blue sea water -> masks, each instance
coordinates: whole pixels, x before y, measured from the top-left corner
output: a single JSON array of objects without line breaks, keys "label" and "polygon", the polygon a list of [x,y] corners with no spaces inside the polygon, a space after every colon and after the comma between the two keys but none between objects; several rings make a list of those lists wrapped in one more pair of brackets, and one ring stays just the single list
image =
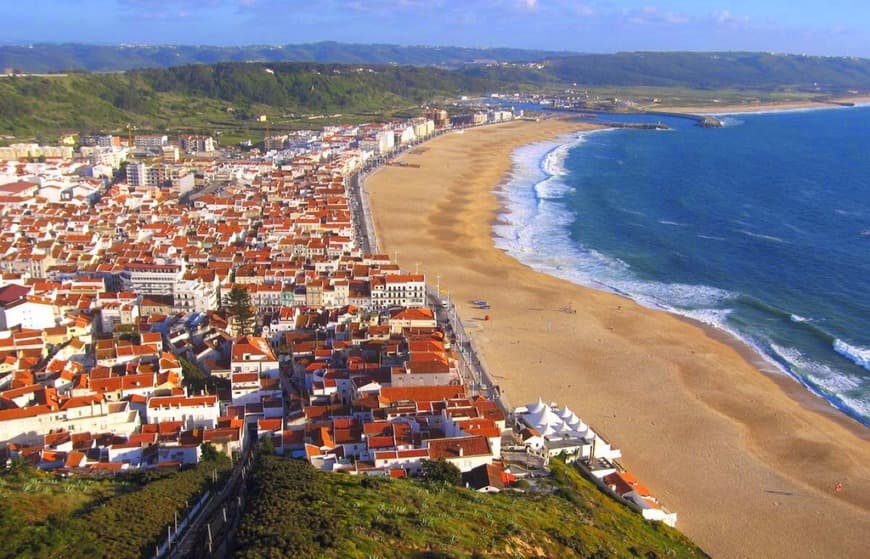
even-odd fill
[{"label": "blue sea water", "polygon": [[686,315],[731,332],[757,349],[779,371],[789,375],[857,421],[870,426],[870,106],[726,116],[723,129],[704,129],[685,119],[661,119],[673,129],[665,131],[619,129],[580,134],[522,148],[514,153],[514,169],[501,194],[505,210],[494,230],[497,246],[533,268],[586,285],[626,295],[645,305]]}]

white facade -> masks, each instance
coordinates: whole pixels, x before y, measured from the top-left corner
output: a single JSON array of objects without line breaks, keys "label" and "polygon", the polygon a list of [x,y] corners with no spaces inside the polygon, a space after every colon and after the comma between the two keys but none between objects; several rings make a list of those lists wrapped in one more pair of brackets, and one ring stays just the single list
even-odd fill
[{"label": "white facade", "polygon": [[132,188],[153,188],[160,187],[163,179],[163,173],[159,166],[156,166],[145,163],[130,163],[126,169],[126,176],[128,185]]},{"label": "white facade", "polygon": [[190,397],[172,396],[153,397],[148,401],[147,416],[147,422],[152,424],[168,421],[184,421],[184,429],[203,428],[215,428],[220,412],[219,404],[215,395],[195,396]]},{"label": "white facade", "polygon": [[121,283],[123,291],[131,291],[143,295],[173,295],[176,282],[182,270],[181,266],[172,264],[161,265],[157,264],[129,264],[121,274]]},{"label": "white facade", "polygon": [[46,406],[35,406],[25,417],[6,417],[21,410],[8,410],[0,411],[0,444],[12,442],[28,445],[42,444],[44,436],[53,430],[66,430],[72,432],[111,433],[128,437],[134,433],[140,425],[139,414],[129,406],[129,402],[116,402],[112,403],[97,402],[93,404],[50,412]]},{"label": "white facade", "polygon": [[180,279],[175,282],[173,290],[174,302],[175,308],[181,311],[204,313],[216,307],[218,288],[217,277],[214,282],[209,282],[198,279],[185,280]]},{"label": "white facade", "polygon": [[4,309],[0,307],[0,329],[4,330],[15,326],[19,326],[30,329],[41,329],[53,327],[57,325],[55,313],[52,305],[48,303],[37,302],[27,300],[8,306]]},{"label": "white facade", "polygon": [[415,307],[422,307],[426,305],[425,277],[421,274],[393,274],[372,279],[371,289],[372,307],[376,309],[383,309],[392,306]]}]

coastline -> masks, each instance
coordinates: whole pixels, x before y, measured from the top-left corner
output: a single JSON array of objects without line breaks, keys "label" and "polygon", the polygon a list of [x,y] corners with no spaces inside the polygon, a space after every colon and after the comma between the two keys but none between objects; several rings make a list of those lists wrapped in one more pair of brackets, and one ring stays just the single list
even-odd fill
[{"label": "coastline", "polygon": [[[840,399],[838,394],[831,396],[820,390],[787,364],[780,363],[760,345],[756,346],[740,332],[717,318],[680,309],[679,303],[672,307],[656,298],[620,285],[619,278],[610,277],[608,271],[593,272],[579,271],[600,266],[609,267],[612,260],[605,256],[603,260],[588,255],[596,251],[577,250],[571,241],[563,215],[565,210],[541,208],[551,196],[560,197],[566,187],[560,178],[565,173],[564,160],[568,153],[594,134],[616,130],[605,126],[601,129],[562,135],[551,140],[520,147],[511,154],[514,162],[509,178],[500,185],[498,195],[502,208],[493,226],[495,246],[532,269],[582,286],[626,297],[645,307],[670,313],[710,333],[712,337],[732,346],[760,371],[768,375],[799,403],[829,416],[862,437],[870,439],[870,423],[866,417]],[[555,254],[562,255],[557,266],[547,252],[551,247]],[[529,251],[531,247],[547,247],[544,251]]]},{"label": "coastline", "polygon": [[652,110],[703,115],[730,115],[750,113],[758,113],[846,108],[848,103],[852,103],[856,105],[870,103],[870,94],[860,96],[835,98],[825,101],[800,101],[765,103],[690,106],[674,106],[648,107]]},{"label": "coastline", "polygon": [[[870,520],[867,432],[861,425],[803,400],[815,397],[788,376],[777,380],[761,374],[749,355],[717,332],[666,313],[645,308],[617,295],[593,290],[531,270],[494,246],[492,226],[502,208],[494,191],[510,170],[513,149],[589,127],[560,119],[535,123],[512,123],[446,135],[401,156],[427,170],[394,167],[383,169],[368,179],[376,230],[385,252],[399,251],[399,263],[406,269],[419,264],[429,278],[440,275],[490,368],[515,406],[534,400],[538,395],[569,405],[622,449],[626,463],[668,507],[680,513],[680,528],[714,556],[859,556],[866,543],[855,537]],[[484,296],[492,303],[493,321],[485,321],[467,301]],[[568,297],[577,304],[578,314],[569,316],[557,311]],[[841,478],[848,489],[843,495],[832,495],[831,486]]]},{"label": "coastline", "polygon": [[787,373],[781,371],[768,361],[767,357],[756,348],[750,345],[736,335],[712,325],[678,314],[673,314],[678,318],[706,332],[709,337],[722,343],[730,346],[743,357],[745,361],[776,383],[782,392],[791,398],[797,404],[807,409],[826,417],[851,432],[857,437],[866,441],[870,441],[870,429],[838,408],[822,397],[816,394]]}]

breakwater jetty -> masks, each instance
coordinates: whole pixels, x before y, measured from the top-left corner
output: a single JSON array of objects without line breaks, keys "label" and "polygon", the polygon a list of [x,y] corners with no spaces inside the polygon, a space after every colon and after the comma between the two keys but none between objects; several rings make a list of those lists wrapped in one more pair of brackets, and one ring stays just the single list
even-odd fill
[{"label": "breakwater jetty", "polygon": [[660,122],[656,123],[634,123],[612,122],[600,122],[604,126],[614,128],[644,129],[657,130],[669,130],[670,127]]},{"label": "breakwater jetty", "polygon": [[[620,112],[568,107],[556,107],[552,108],[542,107],[542,110],[549,111],[575,113],[588,116],[590,118],[600,119],[607,115],[616,115],[625,116],[629,115],[648,116],[656,116],[694,120],[698,126],[709,128],[723,127],[722,121],[715,116],[689,113],[658,111]],[[670,129],[666,125],[659,123],[626,123],[601,121],[600,124],[611,127],[620,128],[655,129]]]},{"label": "breakwater jetty", "polygon": [[672,112],[658,111],[647,111],[640,114],[677,118],[686,118],[695,121],[698,126],[709,128],[715,128],[722,127],[723,125],[722,121],[716,117],[711,115]]}]

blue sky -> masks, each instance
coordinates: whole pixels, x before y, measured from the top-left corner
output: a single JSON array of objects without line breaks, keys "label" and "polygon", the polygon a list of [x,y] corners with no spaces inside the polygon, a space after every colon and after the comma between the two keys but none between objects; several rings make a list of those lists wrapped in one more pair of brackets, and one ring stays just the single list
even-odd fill
[{"label": "blue sky", "polygon": [[443,45],[485,47],[504,46],[585,52],[608,52],[638,50],[745,50],[870,57],[870,2],[866,0],[632,0],[92,0],[32,0],[26,3],[4,0],[0,4],[0,40],[7,43],[39,41],[56,42],[241,45],[302,43],[329,40],[344,42]]}]

